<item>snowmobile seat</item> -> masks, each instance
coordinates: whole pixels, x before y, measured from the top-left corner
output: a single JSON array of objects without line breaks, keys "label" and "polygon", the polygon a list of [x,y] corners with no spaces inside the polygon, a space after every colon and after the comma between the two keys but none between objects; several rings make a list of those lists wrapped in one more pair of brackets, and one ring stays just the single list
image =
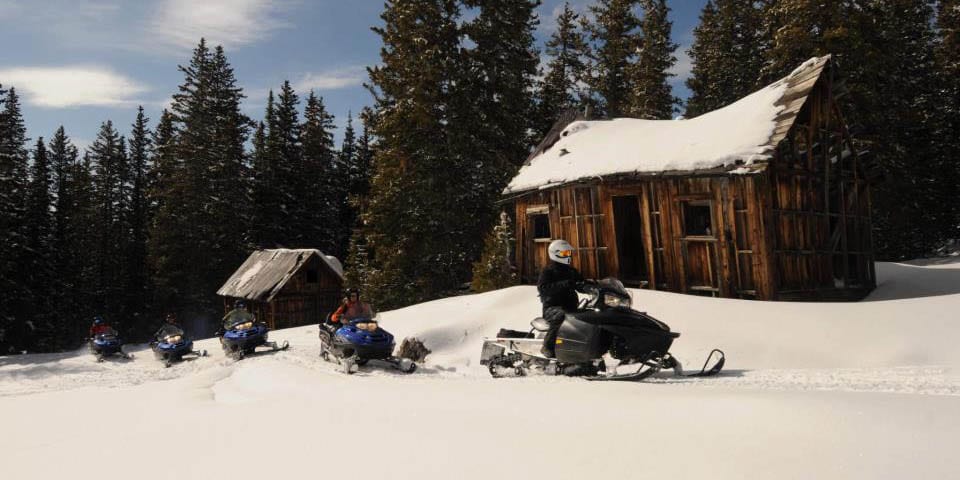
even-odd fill
[{"label": "snowmobile seat", "polygon": [[550,329],[550,324],[542,317],[537,317],[530,322],[530,326],[535,330],[539,332],[545,332]]},{"label": "snowmobile seat", "polygon": [[501,328],[497,334],[497,338],[510,338],[517,339],[534,338],[533,333]]},{"label": "snowmobile seat", "polygon": [[531,325],[533,329],[539,332],[545,332],[549,330],[549,324],[543,317],[538,317],[531,321]]}]

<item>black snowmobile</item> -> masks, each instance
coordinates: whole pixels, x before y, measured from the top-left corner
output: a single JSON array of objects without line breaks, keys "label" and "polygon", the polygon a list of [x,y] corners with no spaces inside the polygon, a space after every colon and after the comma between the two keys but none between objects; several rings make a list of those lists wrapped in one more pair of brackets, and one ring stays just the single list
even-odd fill
[{"label": "black snowmobile", "polygon": [[[680,334],[670,330],[669,326],[647,314],[631,309],[632,300],[630,294],[618,279],[608,278],[598,282],[586,281],[583,288],[588,294],[576,312],[567,314],[559,330],[555,347],[556,359],[546,358],[540,351],[549,325],[542,317],[531,321],[532,328],[529,332],[501,329],[496,339],[485,340],[481,356],[481,365],[487,365],[492,377],[523,376],[533,372],[554,375],[580,376],[592,380],[642,380],[662,370],[673,370],[677,376],[711,376],[720,372],[725,362],[724,353],[716,348],[712,351],[700,372],[684,375],[681,363],[668,352],[672,344]],[[608,371],[603,357],[606,353],[620,362],[612,371]]]}]

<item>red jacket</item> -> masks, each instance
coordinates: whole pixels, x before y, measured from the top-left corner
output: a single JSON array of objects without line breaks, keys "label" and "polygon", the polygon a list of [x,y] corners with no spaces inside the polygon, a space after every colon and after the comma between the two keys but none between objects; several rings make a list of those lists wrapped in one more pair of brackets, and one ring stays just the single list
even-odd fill
[{"label": "red jacket", "polygon": [[335,313],[331,317],[332,322],[336,323],[341,322],[345,323],[356,318],[372,318],[372,310],[370,305],[361,301],[353,302],[348,302],[341,305]]},{"label": "red jacket", "polygon": [[90,338],[94,337],[99,334],[108,333],[113,328],[106,324],[99,325],[95,325],[91,326],[90,331]]}]

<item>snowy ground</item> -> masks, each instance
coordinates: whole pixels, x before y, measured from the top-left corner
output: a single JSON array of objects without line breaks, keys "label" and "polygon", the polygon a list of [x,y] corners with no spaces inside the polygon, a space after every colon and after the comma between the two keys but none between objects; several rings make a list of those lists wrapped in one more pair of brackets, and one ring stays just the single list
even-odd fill
[{"label": "snowy ground", "polygon": [[382,314],[382,324],[400,338],[416,334],[435,352],[414,376],[369,368],[349,378],[318,358],[317,326],[272,332],[272,338],[291,340],[291,350],[233,362],[224,358],[214,340],[198,341],[212,356],[165,369],[141,346],[133,360],[96,363],[84,350],[65,354],[0,357],[0,453],[6,478],[98,478],[105,473],[136,478],[320,478],[333,475],[348,478],[643,478],[660,473],[675,478],[959,478],[960,464],[952,449],[960,430],[960,262],[936,265],[877,264],[881,285],[867,301],[851,304],[772,303],[712,299],[635,290],[633,302],[683,333],[672,351],[691,369],[715,346],[727,351],[726,375],[710,379],[676,379],[666,376],[637,384],[600,384],[565,378],[492,379],[478,363],[481,339],[504,326],[521,329],[539,310],[533,287],[518,287],[481,295],[451,298]]}]

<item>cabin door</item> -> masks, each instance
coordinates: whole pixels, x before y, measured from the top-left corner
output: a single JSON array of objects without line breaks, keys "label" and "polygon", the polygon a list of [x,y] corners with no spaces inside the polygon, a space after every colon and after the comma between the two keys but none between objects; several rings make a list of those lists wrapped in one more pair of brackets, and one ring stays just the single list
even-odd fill
[{"label": "cabin door", "polygon": [[644,246],[643,229],[643,221],[640,209],[639,197],[635,195],[612,196],[613,217],[620,279],[625,285],[637,287],[645,287],[649,280],[647,264],[647,258]]},{"label": "cabin door", "polygon": [[528,273],[527,282],[537,282],[540,272],[549,263],[548,248],[549,244],[552,240],[548,205],[543,205],[528,207],[526,213],[526,224],[527,240],[524,246],[525,251],[523,255],[525,266],[524,271]]},{"label": "cabin door", "polygon": [[719,242],[717,237],[713,215],[713,202],[708,200],[701,201],[687,201],[681,202],[683,234],[680,240],[683,266],[685,276],[686,292],[708,296],[719,296],[720,292],[719,249]]}]

